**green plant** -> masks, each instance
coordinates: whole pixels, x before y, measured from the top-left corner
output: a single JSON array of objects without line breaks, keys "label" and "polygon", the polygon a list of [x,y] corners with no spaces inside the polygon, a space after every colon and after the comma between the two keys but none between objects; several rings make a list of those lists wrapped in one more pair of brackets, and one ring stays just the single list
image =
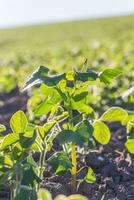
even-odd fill
[{"label": "green plant", "polygon": [[[40,186],[40,182],[43,177],[44,165],[45,155],[47,150],[51,149],[53,138],[54,138],[53,133],[53,129],[57,122],[65,118],[66,116],[66,112],[64,112],[60,115],[55,116],[57,117],[52,119],[52,112],[50,115],[49,119],[43,126],[39,126],[35,125],[29,123],[26,116],[23,111],[17,111],[12,117],[10,121],[10,125],[12,132],[5,136],[1,134],[0,141],[0,151],[1,149],[0,158],[0,185],[6,183],[9,185],[11,193],[11,199],[19,199],[21,196],[24,199],[28,199],[30,196],[32,199],[36,198],[36,192]],[[39,164],[36,163],[33,158],[33,153],[38,152],[40,153],[39,160]],[[4,132],[6,128],[2,125],[0,125],[0,132]]]},{"label": "green plant", "polygon": [[[0,166],[0,184],[8,184],[10,188],[11,199],[19,199],[19,197],[23,195],[23,198],[26,198],[27,195],[30,195],[30,193],[34,193],[34,191],[36,184],[40,182],[40,178],[37,175],[37,168],[36,170],[37,165],[34,161],[32,157],[32,152],[31,147],[32,145],[35,141],[36,137],[36,133],[34,127],[31,126],[28,122],[27,118],[23,112],[21,111],[17,111],[12,117],[10,121],[11,133],[10,133],[5,136],[1,134],[0,143],[0,161],[1,159]],[[4,129],[1,130],[4,131]]]},{"label": "green plant", "polygon": [[[71,184],[73,193],[76,192],[76,185],[77,187],[76,179],[77,169],[76,146],[82,146],[86,145],[90,148],[94,143],[94,139],[100,143],[104,145],[108,143],[110,139],[110,131],[108,127],[104,122],[111,121],[118,121],[123,122],[126,117],[127,113],[121,108],[117,107],[113,107],[108,110],[98,119],[95,112],[88,102],[88,98],[90,98],[90,94],[88,88],[88,86],[99,79],[102,83],[108,84],[112,82],[112,80],[120,74],[120,70],[116,69],[106,69],[100,73],[88,69],[84,72],[79,72],[76,70],[69,71],[65,73],[58,75],[49,75],[49,69],[45,67],[41,66],[30,76],[24,87],[24,90],[28,89],[28,88],[41,83],[41,84],[45,85],[44,90],[44,94],[47,88],[49,88],[49,94],[47,98],[44,102],[40,104],[38,108],[35,110],[35,114],[43,115],[48,113],[52,110],[56,110],[58,108],[63,111],[68,113],[68,117],[61,126],[59,123],[57,137],[59,144],[63,146],[63,151],[60,152],[53,156],[48,160],[49,164],[53,165],[55,169],[56,173],[60,173],[66,170],[70,170],[72,178]],[[95,177],[94,176],[91,168],[89,168],[88,173],[85,179],[87,182],[91,183],[95,181]],[[71,161],[69,160],[68,155],[71,148]]]}]

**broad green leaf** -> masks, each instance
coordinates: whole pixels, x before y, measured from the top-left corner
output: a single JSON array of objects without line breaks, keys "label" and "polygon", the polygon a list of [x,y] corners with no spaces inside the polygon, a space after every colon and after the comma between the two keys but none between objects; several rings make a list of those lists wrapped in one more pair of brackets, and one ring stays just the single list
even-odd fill
[{"label": "broad green leaf", "polygon": [[34,111],[35,116],[41,116],[46,114],[49,113],[54,105],[49,102],[45,101],[43,102],[36,108],[35,113]]},{"label": "broad green leaf", "polygon": [[65,79],[66,75],[64,72],[63,74],[55,75],[47,77],[45,77],[41,78],[42,82],[43,83],[49,86],[54,87],[57,85],[58,85],[59,82],[63,79]]},{"label": "broad green leaf", "polygon": [[67,198],[65,195],[59,194],[61,195],[56,196],[54,200],[68,200],[68,196]]},{"label": "broad green leaf", "polygon": [[129,111],[127,110],[128,115],[124,123],[127,123],[131,121],[132,122],[134,122],[134,112],[133,111]]},{"label": "broad green leaf", "polygon": [[60,173],[63,171],[65,171],[71,169],[72,165],[70,160],[69,159],[67,155],[64,151],[60,151],[62,152],[59,152],[55,154],[47,160],[48,163],[53,166],[53,167],[55,171],[55,172]]},{"label": "broad green leaf", "polygon": [[1,144],[1,149],[3,150],[11,145],[12,145],[19,141],[19,134],[15,133],[11,133],[7,135],[6,135],[3,140]]},{"label": "broad green leaf", "polygon": [[126,119],[128,115],[126,111],[123,109],[119,107],[112,107],[106,111],[102,116],[100,119],[100,120],[105,121],[117,121],[124,122]]},{"label": "broad green leaf", "polygon": [[66,144],[64,143],[74,142],[74,137],[73,137],[75,133],[73,131],[69,130],[64,130],[60,132],[57,137],[58,140],[61,145]]},{"label": "broad green leaf", "polygon": [[96,140],[100,143],[104,145],[108,143],[110,139],[110,131],[108,127],[102,122],[101,121],[97,121],[93,123],[94,130],[93,135]]},{"label": "broad green leaf", "polygon": [[81,113],[87,114],[91,114],[93,112],[93,108],[91,106],[87,105],[86,104],[85,100],[83,99],[79,101],[77,101],[77,102],[72,99],[71,101],[72,109],[79,111]]},{"label": "broad green leaf", "polygon": [[13,132],[16,133],[24,133],[27,127],[28,122],[26,117],[23,111],[18,111],[11,117],[10,122],[10,126]]},{"label": "broad green leaf", "polygon": [[71,195],[67,197],[67,200],[88,200],[87,197],[82,196],[84,195],[77,194],[73,194],[75,195]]},{"label": "broad green leaf", "polygon": [[8,166],[12,166],[13,164],[12,160],[7,156],[5,155],[3,156],[2,154],[0,157],[0,165],[1,165],[5,166],[4,165]]},{"label": "broad green leaf", "polygon": [[41,189],[43,188],[39,189],[38,194],[38,200],[52,200],[52,196],[51,196],[50,192],[45,189]]},{"label": "broad green leaf", "polygon": [[6,127],[4,125],[0,124],[0,132],[2,132],[6,131]]},{"label": "broad green leaf", "polygon": [[60,96],[56,93],[52,93],[51,96],[48,97],[47,100],[46,100],[39,105],[36,109],[34,113],[37,117],[38,116],[44,115],[51,111],[52,108],[59,102],[60,98]]},{"label": "broad green leaf", "polygon": [[82,114],[79,114],[77,115],[70,120],[71,124],[72,122],[74,126],[75,125],[81,122],[83,118]]},{"label": "broad green leaf", "polygon": [[76,102],[80,101],[85,98],[88,94],[88,93],[89,92],[85,91],[83,92],[82,92],[78,94],[77,94],[74,96],[73,97],[74,101]]},{"label": "broad green leaf", "polygon": [[20,141],[19,141],[23,149],[24,148],[29,148],[34,142],[36,138],[36,132],[34,131],[28,131],[30,132],[25,132],[25,134],[21,134],[19,135],[20,137]]},{"label": "broad green leaf", "polygon": [[42,180],[38,177],[37,173],[37,169],[34,167],[31,166],[29,167],[23,171],[23,176],[22,183],[20,184],[33,187],[35,187],[37,184],[38,183]]},{"label": "broad green leaf", "polygon": [[23,91],[33,86],[34,85],[38,84],[42,82],[40,78],[43,77],[43,76],[48,74],[49,69],[43,66],[39,66],[28,79],[24,87]]},{"label": "broad green leaf", "polygon": [[54,127],[56,123],[55,121],[51,121],[47,123],[46,122],[44,126],[38,126],[37,129],[38,127],[38,131],[43,140],[46,136],[52,129]]},{"label": "broad green leaf", "polygon": [[49,76],[47,76],[49,69],[45,67],[41,66],[40,67],[39,66],[35,72],[33,72],[33,73],[28,80],[24,86],[23,91],[35,85],[42,83],[48,86],[55,87],[61,80],[66,78],[66,74],[65,73],[57,75]]},{"label": "broad green leaf", "polygon": [[53,200],[89,200],[87,198],[79,194],[73,194],[75,195],[71,195],[67,197],[64,195],[59,195]]},{"label": "broad green leaf", "polygon": [[126,143],[125,144],[126,147],[128,151],[132,154],[134,154],[134,139],[133,138],[131,139],[132,138],[128,139]]},{"label": "broad green leaf", "polygon": [[114,79],[121,74],[121,70],[117,69],[111,69],[113,68],[109,69],[105,69],[103,72],[100,73],[99,77],[101,82],[104,82],[106,84],[110,84],[113,80]]},{"label": "broad green leaf", "polygon": [[82,145],[87,144],[92,138],[93,128],[91,124],[87,121],[84,121],[84,122],[79,125],[81,126],[79,126],[77,131],[74,132],[70,130],[64,130],[59,133],[57,137],[58,140],[61,145],[65,144],[66,143],[72,142],[76,144],[81,146]]},{"label": "broad green leaf", "polygon": [[87,174],[85,178],[85,180],[86,182],[91,184],[95,182],[96,181],[96,177],[91,167],[89,167],[88,170]]},{"label": "broad green leaf", "polygon": [[82,72],[84,73],[80,72],[76,72],[75,77],[76,80],[79,81],[85,82],[88,81],[93,81],[97,79],[98,77],[98,73],[94,72],[96,71],[91,70],[87,70],[87,72]]}]

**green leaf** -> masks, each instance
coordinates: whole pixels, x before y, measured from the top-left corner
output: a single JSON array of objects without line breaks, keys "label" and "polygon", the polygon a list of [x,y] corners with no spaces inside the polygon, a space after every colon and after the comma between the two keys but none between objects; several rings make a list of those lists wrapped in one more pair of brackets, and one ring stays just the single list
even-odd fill
[{"label": "green leaf", "polygon": [[97,79],[98,77],[98,73],[96,73],[96,72],[91,70],[87,70],[87,72],[83,72],[83,73],[80,72],[76,72],[75,77],[76,80],[79,81],[85,82],[88,81],[93,81]]},{"label": "green leaf", "polygon": [[87,105],[86,104],[85,100],[83,99],[79,101],[77,101],[77,102],[72,99],[71,98],[71,103],[72,109],[79,111],[81,113],[87,114],[87,115],[92,113],[93,112],[93,108],[91,106]]},{"label": "green leaf", "polygon": [[17,111],[12,117],[10,121],[10,126],[13,132],[16,133],[24,133],[27,127],[28,122],[26,117],[23,111]]},{"label": "green leaf", "polygon": [[52,108],[59,102],[60,98],[60,97],[57,93],[53,93],[46,99],[48,100],[46,100],[39,105],[36,109],[34,113],[37,117],[38,116],[44,115],[51,111]]},{"label": "green leaf", "polygon": [[119,107],[112,107],[106,111],[102,116],[100,119],[100,120],[105,121],[117,121],[124,122],[126,119],[128,115],[126,111],[123,109]]},{"label": "green leaf", "polygon": [[129,121],[127,124],[127,133],[130,133],[134,127],[134,122]]},{"label": "green leaf", "polygon": [[65,130],[61,131],[58,135],[57,138],[60,144],[62,145],[66,143],[73,142],[74,141],[74,137],[73,137],[75,133],[73,131],[69,130]]},{"label": "green leaf", "polygon": [[83,118],[82,114],[79,114],[75,116],[70,120],[71,124],[72,122],[74,126],[75,125],[79,123],[83,120]]},{"label": "green leaf", "polygon": [[82,144],[82,147],[85,143],[87,146],[90,141],[92,144],[93,140],[92,136],[93,132],[93,126],[86,120],[82,122],[78,128],[77,133],[76,135],[75,133],[75,137],[74,141],[76,141],[76,144],[81,146]]},{"label": "green leaf", "polygon": [[25,132],[25,134],[18,135],[20,136],[20,141],[19,141],[23,149],[24,148],[29,148],[34,142],[36,138],[36,132],[34,131],[28,131],[30,132]]},{"label": "green leaf", "polygon": [[40,135],[42,138],[43,140],[46,136],[52,129],[55,125],[57,123],[55,121],[51,121],[47,123],[43,126],[38,126],[37,129],[38,127],[38,131]]},{"label": "green leaf", "polygon": [[23,91],[33,86],[34,85],[38,84],[42,82],[40,78],[43,77],[43,76],[48,74],[49,69],[48,68],[43,66],[39,66],[28,79],[23,89]]},{"label": "green leaf", "polygon": [[92,169],[92,168],[89,167],[88,170],[87,174],[85,178],[85,180],[86,182],[91,184],[95,182],[96,181],[96,177]]},{"label": "green leaf", "polygon": [[38,177],[37,172],[37,171],[34,167],[30,166],[27,170],[23,171],[23,175],[22,184],[23,185],[34,187],[38,184],[36,183],[38,183],[42,180]]},{"label": "green leaf", "polygon": [[57,75],[51,76],[47,76],[49,69],[45,67],[41,66],[30,76],[30,77],[26,83],[23,89],[23,91],[33,86],[38,84],[43,83],[48,86],[55,87],[61,80],[66,78],[66,74],[65,73]]},{"label": "green leaf", "polygon": [[133,111],[129,111],[127,110],[128,115],[125,121],[123,122],[127,124],[127,123],[131,121],[132,122],[134,122],[134,112]]},{"label": "green leaf", "polygon": [[66,197],[67,196],[60,194],[62,195],[58,195],[54,200],[88,200],[88,198],[83,196],[83,195],[78,194],[74,194]]},{"label": "green leaf", "polygon": [[0,132],[2,132],[6,131],[6,127],[4,125],[0,124]]},{"label": "green leaf", "polygon": [[38,200],[52,200],[52,196],[51,196],[50,192],[45,189],[41,189],[43,188],[39,189],[38,194]]},{"label": "green leaf", "polygon": [[11,145],[12,145],[19,141],[19,135],[16,133],[11,133],[7,135],[6,135],[3,140],[1,145],[1,149],[3,150]]},{"label": "green leaf", "polygon": [[131,139],[132,138],[128,139],[126,143],[125,144],[126,147],[128,151],[132,154],[134,154],[134,139],[133,138]]},{"label": "green leaf", "polygon": [[76,102],[80,101],[85,98],[88,94],[89,93],[85,91],[83,92],[82,92],[78,94],[77,94],[74,96],[73,97],[74,101]]},{"label": "green leaf", "polygon": [[114,79],[121,74],[121,70],[117,69],[111,69],[113,68],[109,69],[105,69],[103,72],[100,73],[99,77],[101,82],[104,82],[106,84],[110,84],[113,80]]},{"label": "green leaf", "polygon": [[0,157],[0,165],[6,166],[10,166],[10,168],[13,164],[12,160],[7,156],[5,155],[3,156],[2,154]]},{"label": "green leaf", "polygon": [[58,84],[61,80],[66,78],[66,74],[64,73],[62,74],[56,75],[48,77],[44,77],[41,79],[43,83],[49,86],[55,87],[57,84],[58,86]]},{"label": "green leaf", "polygon": [[93,128],[91,124],[88,121],[84,121],[84,122],[79,125],[81,126],[79,126],[77,131],[74,132],[70,130],[64,130],[59,133],[57,137],[58,140],[61,145],[63,145],[63,144],[71,142],[81,146],[82,145],[87,144],[89,141],[90,140],[92,139]]},{"label": "green leaf", "polygon": [[49,113],[54,105],[49,102],[45,101],[43,102],[36,108],[35,113],[34,111],[35,116],[41,116],[46,114]]},{"label": "green leaf", "polygon": [[54,169],[57,174],[62,173],[60,172],[65,171],[71,169],[72,165],[70,160],[69,159],[67,155],[64,151],[60,151],[62,152],[59,152],[55,154],[47,160],[48,163],[53,166]]},{"label": "green leaf", "polygon": [[110,139],[110,131],[108,127],[102,122],[101,121],[97,121],[93,123],[94,130],[93,135],[96,140],[100,143],[104,145],[108,143]]}]

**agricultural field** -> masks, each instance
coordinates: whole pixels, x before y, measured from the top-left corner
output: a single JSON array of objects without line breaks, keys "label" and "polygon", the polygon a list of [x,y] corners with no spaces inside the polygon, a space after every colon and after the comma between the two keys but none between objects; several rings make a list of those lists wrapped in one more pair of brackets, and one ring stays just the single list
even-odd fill
[{"label": "agricultural field", "polygon": [[53,200],[128,200],[134,200],[134,194],[134,92],[134,16],[126,16],[122,17],[118,17],[61,23],[55,24],[42,25],[0,30],[0,134],[0,200]]}]

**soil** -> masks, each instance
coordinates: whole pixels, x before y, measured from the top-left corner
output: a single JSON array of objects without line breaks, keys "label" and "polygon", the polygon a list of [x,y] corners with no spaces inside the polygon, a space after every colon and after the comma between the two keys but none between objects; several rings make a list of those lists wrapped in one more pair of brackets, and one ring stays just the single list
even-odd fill
[{"label": "soil", "polygon": [[[78,184],[77,193],[87,196],[89,200],[101,200],[104,194],[104,200],[134,200],[134,162],[133,155],[131,155],[126,151],[124,147],[124,143],[126,140],[126,131],[124,127],[117,123],[110,123],[109,126],[111,130],[111,140],[109,144],[104,146],[97,144],[97,150],[82,153],[78,153],[78,170],[77,179],[79,180],[84,178],[87,172],[87,166],[92,167],[96,175],[97,179],[94,184],[89,184],[84,181],[79,181]],[[8,123],[10,118],[13,113],[20,109],[26,111],[26,104],[28,97],[26,93],[20,93],[17,87],[11,92],[12,93],[0,95],[0,123],[6,124],[7,130],[8,133],[9,129]],[[53,197],[59,194],[63,194],[68,195],[71,193],[70,180],[70,174],[68,171],[64,176],[54,175],[53,170],[48,166],[44,174],[44,179],[41,184],[41,187],[47,188],[52,193]],[[4,188],[0,188],[0,200],[9,200],[9,193],[8,188],[4,186]],[[39,156],[37,153],[36,157],[37,161]],[[49,157],[49,155],[46,156]]]},{"label": "soil", "polygon": [[9,123],[10,117],[11,119],[12,114],[19,110],[21,110],[26,111],[26,107],[28,98],[27,92],[23,93],[20,92],[18,87],[17,87],[15,88],[9,93],[4,93],[0,94],[0,124],[4,124],[5,125],[7,129],[5,133],[8,133],[10,130]]}]

